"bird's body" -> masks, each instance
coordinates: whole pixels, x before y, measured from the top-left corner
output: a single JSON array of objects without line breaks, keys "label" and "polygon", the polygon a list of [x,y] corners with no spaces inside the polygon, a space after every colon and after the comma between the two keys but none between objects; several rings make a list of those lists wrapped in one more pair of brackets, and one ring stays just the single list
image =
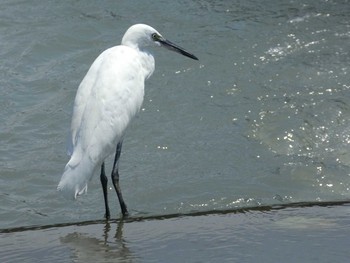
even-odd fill
[{"label": "bird's body", "polygon": [[[105,196],[106,210],[106,217],[109,217],[106,188],[103,179],[107,185],[107,179],[104,173],[104,160],[115,151],[117,151],[112,175],[113,183],[116,188],[119,199],[120,189],[118,194],[119,182],[118,165],[123,137],[127,126],[139,110],[143,101],[145,80],[151,76],[154,70],[154,58],[145,48],[153,44],[159,46],[164,43],[169,43],[171,49],[180,48],[167,41],[152,27],[141,24],[137,24],[128,29],[123,38],[121,45],[110,48],[99,55],[92,65],[78,88],[74,104],[71,125],[71,157],[64,171],[57,189],[74,198],[87,190],[87,185],[98,168],[102,166],[101,179]],[[183,50],[179,50],[185,55],[196,58]]]},{"label": "bird's body", "polygon": [[[142,51],[137,52],[132,48],[125,46],[116,46],[105,51],[97,58],[90,68],[87,74],[80,85],[76,95],[71,125],[72,154],[70,160],[67,164],[62,178],[59,187],[61,189],[68,194],[73,194],[73,197],[84,192],[88,183],[95,171],[109,155],[113,153],[118,142],[122,139],[125,130],[131,120],[141,107],[144,95],[144,82],[152,73],[154,69],[154,60],[151,54],[138,54]],[[148,70],[143,70],[142,65],[147,61],[151,65]],[[118,62],[123,60],[123,64]]]}]

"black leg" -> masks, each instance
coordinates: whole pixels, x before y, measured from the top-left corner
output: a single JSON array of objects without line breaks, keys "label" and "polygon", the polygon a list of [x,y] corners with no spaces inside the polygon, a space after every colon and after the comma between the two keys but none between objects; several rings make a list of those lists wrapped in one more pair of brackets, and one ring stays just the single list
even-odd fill
[{"label": "black leg", "polygon": [[112,175],[111,174],[113,184],[118,197],[119,201],[123,216],[127,216],[128,214],[127,207],[123,199],[120,186],[119,183],[119,173],[118,171],[120,154],[121,155],[122,142],[123,141],[119,142],[116,149],[116,153],[114,162],[113,166]]},{"label": "black leg", "polygon": [[101,166],[101,170],[100,179],[103,190],[104,199],[105,205],[105,218],[108,219],[110,218],[110,212],[108,203],[107,188],[108,179],[106,175],[105,174],[105,168],[104,161]]}]

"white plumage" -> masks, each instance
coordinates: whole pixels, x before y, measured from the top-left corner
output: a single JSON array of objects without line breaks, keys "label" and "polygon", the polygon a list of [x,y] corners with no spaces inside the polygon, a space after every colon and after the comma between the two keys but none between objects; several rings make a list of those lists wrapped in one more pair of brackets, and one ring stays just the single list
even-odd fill
[{"label": "white plumage", "polygon": [[[79,87],[75,99],[71,124],[71,157],[65,168],[64,172],[58,186],[58,190],[73,198],[85,192],[89,181],[97,170],[103,164],[104,160],[116,150],[117,145],[122,143],[124,132],[128,125],[142,105],[144,94],[144,81],[151,76],[154,70],[154,57],[146,50],[148,46],[163,46],[197,60],[197,58],[164,38],[152,27],[142,24],[137,24],[127,30],[122,40],[121,45],[110,48],[101,53],[93,63]],[[117,155],[114,166],[119,164]],[[106,204],[106,216],[110,217],[107,212],[108,204]]]}]

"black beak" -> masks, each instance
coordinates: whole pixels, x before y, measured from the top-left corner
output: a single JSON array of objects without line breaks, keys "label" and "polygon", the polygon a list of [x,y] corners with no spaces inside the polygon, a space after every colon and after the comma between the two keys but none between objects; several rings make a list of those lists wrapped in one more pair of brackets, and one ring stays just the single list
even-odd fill
[{"label": "black beak", "polygon": [[198,58],[194,55],[188,52],[179,46],[173,43],[168,40],[164,39],[159,39],[159,41],[161,44],[161,45],[170,50],[174,51],[190,58],[196,60],[198,60]]}]

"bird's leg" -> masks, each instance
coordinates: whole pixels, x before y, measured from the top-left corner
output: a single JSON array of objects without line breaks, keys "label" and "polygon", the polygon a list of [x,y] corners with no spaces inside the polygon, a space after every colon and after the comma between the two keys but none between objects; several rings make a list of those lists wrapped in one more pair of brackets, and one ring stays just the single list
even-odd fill
[{"label": "bird's leg", "polygon": [[123,199],[120,186],[119,183],[119,174],[118,170],[119,164],[119,159],[121,154],[122,142],[119,142],[117,146],[116,151],[115,158],[113,166],[112,175],[111,174],[113,184],[118,197],[119,201],[123,216],[127,216],[128,214],[127,207]]},{"label": "bird's leg", "polygon": [[100,179],[103,190],[104,199],[105,205],[105,218],[108,219],[110,218],[110,212],[108,203],[107,188],[108,179],[105,173],[105,168],[104,161],[101,166],[101,170]]}]

